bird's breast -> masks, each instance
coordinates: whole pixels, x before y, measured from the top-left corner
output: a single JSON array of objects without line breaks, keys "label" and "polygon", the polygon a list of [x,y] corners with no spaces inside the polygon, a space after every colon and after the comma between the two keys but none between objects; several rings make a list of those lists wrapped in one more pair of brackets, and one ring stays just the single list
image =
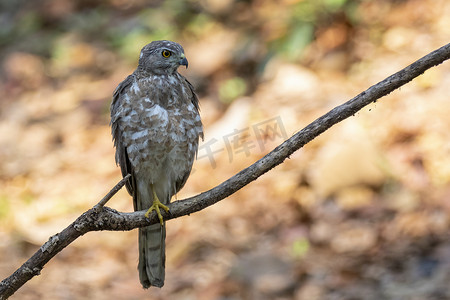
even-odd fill
[{"label": "bird's breast", "polygon": [[156,86],[155,82],[134,82],[125,96],[128,100],[129,108],[122,118],[124,140],[127,145],[129,159],[135,168],[146,167],[156,169],[169,165],[180,165],[183,160],[191,164],[197,150],[198,138],[202,130],[200,118],[198,112],[192,103],[186,99],[180,87],[170,89],[175,85],[170,83],[170,80],[175,81],[169,77],[166,90]]}]

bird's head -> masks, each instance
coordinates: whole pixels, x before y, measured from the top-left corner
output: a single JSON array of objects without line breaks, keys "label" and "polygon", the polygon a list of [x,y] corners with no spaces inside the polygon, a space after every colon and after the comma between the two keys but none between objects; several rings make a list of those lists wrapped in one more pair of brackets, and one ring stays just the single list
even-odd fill
[{"label": "bird's head", "polygon": [[153,41],[142,48],[139,60],[139,64],[138,68],[147,73],[159,75],[167,75],[175,73],[180,65],[188,66],[188,62],[185,56],[183,47],[179,44],[175,42],[164,40]]}]

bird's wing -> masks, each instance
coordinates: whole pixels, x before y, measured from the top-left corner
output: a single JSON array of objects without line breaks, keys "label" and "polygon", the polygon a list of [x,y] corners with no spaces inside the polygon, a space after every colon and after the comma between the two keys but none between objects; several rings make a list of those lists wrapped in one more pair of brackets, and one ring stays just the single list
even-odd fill
[{"label": "bird's wing", "polygon": [[110,123],[114,144],[116,148],[116,154],[115,156],[116,164],[120,165],[122,176],[131,175],[131,179],[126,182],[126,187],[130,195],[134,195],[135,188],[135,184],[134,171],[131,163],[128,157],[127,149],[123,142],[123,138],[121,133],[119,124],[121,117],[121,113],[120,113],[123,108],[123,99],[124,95],[134,80],[134,74],[130,75],[123,81],[118,85],[113,94],[113,99],[111,105],[111,123]]},{"label": "bird's wing", "polygon": [[[195,107],[197,111],[198,114],[200,110],[199,103],[199,101],[194,89],[193,85],[185,78],[185,80],[189,89],[191,93],[191,101],[192,103]],[[199,134],[199,138],[204,139],[204,135],[202,130]],[[199,122],[199,126],[202,126],[202,124],[200,120]]]},{"label": "bird's wing", "polygon": [[[193,85],[185,78],[183,77],[185,81],[185,83],[188,88],[189,93],[187,95],[194,106],[198,115],[200,110],[199,105],[199,101],[194,89]],[[191,167],[175,184],[175,188],[177,193],[183,186],[184,186],[191,172],[192,164]],[[203,138],[203,130],[198,131],[198,137],[195,142],[195,147],[193,148],[195,152],[194,157],[196,157],[198,146],[199,138]],[[198,119],[198,124],[194,124],[194,126],[196,126],[200,128],[202,128],[202,124],[200,119]]]},{"label": "bird's wing", "polygon": [[188,86],[190,91],[192,95],[191,98],[191,102],[193,103],[197,110],[198,111],[200,110],[199,105],[199,101],[194,89],[193,85],[185,78],[183,77]]}]

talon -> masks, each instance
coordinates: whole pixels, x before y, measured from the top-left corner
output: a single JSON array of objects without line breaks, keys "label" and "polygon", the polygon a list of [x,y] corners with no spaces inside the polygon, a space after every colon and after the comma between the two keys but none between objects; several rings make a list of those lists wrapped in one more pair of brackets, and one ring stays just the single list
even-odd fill
[{"label": "talon", "polygon": [[164,223],[162,215],[161,216],[160,208],[164,209],[167,212],[169,212],[169,207],[160,202],[155,192],[153,190],[153,195],[154,197],[152,206],[149,208],[145,214],[145,218],[149,218],[150,213],[154,210],[155,210],[157,214],[161,224],[162,227]]}]

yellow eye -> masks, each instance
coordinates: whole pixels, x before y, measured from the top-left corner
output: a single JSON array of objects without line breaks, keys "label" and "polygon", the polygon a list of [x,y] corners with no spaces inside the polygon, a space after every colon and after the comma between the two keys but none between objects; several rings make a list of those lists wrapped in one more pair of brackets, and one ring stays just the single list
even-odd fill
[{"label": "yellow eye", "polygon": [[162,52],[162,56],[166,58],[170,57],[172,53],[171,52],[167,50],[163,50]]}]

